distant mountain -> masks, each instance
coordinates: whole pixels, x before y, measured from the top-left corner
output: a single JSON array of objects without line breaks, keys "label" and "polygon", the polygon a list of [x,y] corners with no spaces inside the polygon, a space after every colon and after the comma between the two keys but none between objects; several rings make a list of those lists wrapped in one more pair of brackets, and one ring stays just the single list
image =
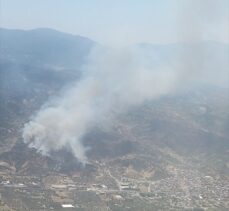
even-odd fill
[{"label": "distant mountain", "polygon": [[[97,43],[87,38],[60,32],[50,29],[18,30],[1,29],[0,30],[0,120],[0,126],[11,123],[10,119],[17,119],[16,115],[25,116],[24,112],[28,112],[40,106],[51,94],[57,93],[59,89],[65,85],[65,84],[77,79],[80,75],[80,67],[85,61],[90,50]],[[30,104],[33,106],[29,109],[25,107],[25,103]]]},{"label": "distant mountain", "polygon": [[[54,83],[63,82],[63,80],[73,78],[79,74],[79,68],[84,62],[92,46],[96,44],[95,42],[87,38],[64,33],[49,29],[38,29],[26,31],[18,30],[0,29],[0,62],[1,90],[6,82],[9,87],[9,83],[15,79],[18,82],[13,87],[17,87],[16,91],[28,80],[29,82],[49,84]],[[20,80],[20,84],[18,87],[17,84]]]},{"label": "distant mountain", "polygon": [[70,68],[74,68],[82,63],[90,49],[95,43],[95,42],[85,37],[73,35],[46,28],[37,29],[26,31],[22,30],[18,30],[0,29],[0,47],[1,61],[3,62],[10,61],[15,63],[22,64],[26,65],[31,62],[35,65],[39,65],[42,67]]}]

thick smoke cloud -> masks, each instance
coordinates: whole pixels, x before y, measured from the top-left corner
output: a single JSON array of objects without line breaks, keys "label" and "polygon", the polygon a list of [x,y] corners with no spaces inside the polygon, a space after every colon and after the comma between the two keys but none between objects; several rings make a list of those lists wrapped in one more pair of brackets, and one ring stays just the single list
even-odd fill
[{"label": "thick smoke cloud", "polygon": [[88,130],[97,124],[105,122],[109,122],[109,116],[115,113],[124,111],[131,106],[140,104],[146,100],[151,99],[166,94],[174,89],[177,80],[176,73],[171,69],[165,67],[160,69],[160,71],[156,68],[152,68],[148,60],[134,50],[127,49],[117,50],[107,50],[96,48],[91,52],[89,59],[89,63],[81,69],[84,73],[80,81],[78,81],[72,86],[66,90],[58,97],[45,104],[41,109],[24,128],[23,137],[25,141],[29,146],[34,147],[43,154],[47,154],[54,150],[58,150],[66,146],[70,147],[77,158],[84,163],[87,161],[85,154],[86,149],[83,147],[82,138]]},{"label": "thick smoke cloud", "polygon": [[[121,49],[103,49],[96,47],[90,54],[88,63],[82,69],[83,75],[81,79],[61,93],[59,97],[51,100],[42,107],[34,117],[25,126],[23,132],[24,141],[42,153],[48,154],[52,151],[58,150],[64,147],[70,147],[77,158],[84,163],[88,161],[85,154],[87,149],[83,145],[83,137],[91,128],[98,124],[102,124],[107,125],[114,114],[122,112],[132,106],[139,105],[145,101],[150,100],[168,94],[177,90],[181,87],[189,87],[192,83],[194,79],[205,82],[210,80],[214,83],[226,84],[228,87],[228,50],[224,50],[214,53],[206,48],[206,45],[200,45],[196,44],[194,51],[190,45],[178,48],[178,53],[173,48],[174,55],[167,65],[165,60],[167,52],[162,56],[163,66],[156,59],[158,55],[152,55],[146,51],[137,48]],[[214,22],[217,24],[226,18],[228,9],[222,5],[227,5],[226,1],[220,1],[221,6],[217,7],[219,3],[213,0],[206,0],[200,1],[197,0],[193,1],[179,1],[176,13],[177,19],[174,25],[178,40],[195,41],[205,40],[209,33],[209,28],[216,28],[211,26]],[[210,55],[212,59],[206,57]],[[216,76],[215,71],[218,71]]]},{"label": "thick smoke cloud", "polygon": [[[166,65],[166,63],[161,64],[157,59],[157,54],[140,47],[121,49],[107,49],[96,47],[91,52],[87,63],[82,69],[83,74],[80,80],[73,85],[64,90],[59,96],[45,104],[36,115],[32,117],[31,121],[26,124],[23,131],[23,136],[24,140],[29,146],[34,147],[43,154],[48,154],[53,151],[58,150],[64,147],[69,147],[80,162],[87,163],[86,151],[88,150],[83,145],[83,137],[90,129],[97,125],[105,125],[109,124],[114,115],[125,111],[132,106],[137,106],[148,100],[152,100],[161,96],[169,94],[189,85],[203,73],[203,65],[201,65],[204,60],[201,56],[202,52],[197,53],[190,51],[185,51],[187,56],[181,56],[182,62],[177,65],[173,64]],[[206,81],[206,75],[209,77],[209,72],[203,77]],[[195,61],[192,55],[197,55]]]}]

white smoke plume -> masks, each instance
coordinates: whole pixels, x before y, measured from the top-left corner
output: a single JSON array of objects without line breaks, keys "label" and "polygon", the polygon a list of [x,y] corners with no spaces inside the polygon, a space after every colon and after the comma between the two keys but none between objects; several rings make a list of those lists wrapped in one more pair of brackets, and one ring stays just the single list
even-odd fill
[{"label": "white smoke plume", "polygon": [[86,150],[82,142],[82,138],[89,129],[102,121],[106,121],[112,112],[121,112],[131,106],[140,104],[146,100],[151,99],[166,94],[174,89],[177,78],[173,70],[166,68],[160,70],[151,68],[148,60],[142,57],[133,50],[108,50],[94,49],[90,55],[89,64],[84,67],[82,71],[84,71],[83,77],[70,88],[64,91],[59,98],[56,98],[45,104],[37,114],[24,126],[23,135],[24,141],[42,153],[47,154],[51,151],[60,149],[66,146],[70,146],[75,156],[84,164],[87,160],[85,153]]},{"label": "white smoke plume", "polygon": [[[209,63],[209,60],[205,58],[207,50],[200,45],[199,50],[195,51],[189,50],[180,56],[181,64],[155,65],[158,61],[155,62],[157,55],[150,55],[138,49],[103,49],[97,48],[93,49],[89,57],[89,63],[82,68],[83,77],[72,86],[61,93],[59,97],[51,100],[42,107],[34,117],[25,126],[23,132],[24,141],[42,153],[47,154],[52,151],[58,150],[66,146],[70,147],[77,158],[83,163],[87,162],[86,149],[83,145],[83,137],[87,132],[91,128],[98,124],[109,122],[109,118],[113,113],[122,112],[132,106],[139,105],[145,101],[153,99],[170,93],[176,90],[182,86],[186,86],[191,80],[204,73],[203,80],[208,80],[212,77],[214,82],[218,78],[210,72],[217,70],[219,74],[221,68],[218,68],[218,63],[206,68],[204,65]],[[194,41],[202,40],[207,32],[205,26],[210,24],[207,17],[213,17],[217,21],[220,11],[213,16],[211,11],[216,8],[215,1],[211,0],[201,2],[196,0],[186,2],[180,1],[180,5],[178,13],[178,24],[177,28],[179,40],[189,40]],[[219,58],[226,58],[225,53],[219,53]],[[227,72],[225,71],[221,81],[226,78],[228,80]],[[202,22],[201,16],[202,13],[206,14],[206,18]],[[222,63],[222,66],[228,67],[228,63]],[[207,69],[206,74],[202,70]],[[211,4],[206,3],[211,1]]]}]

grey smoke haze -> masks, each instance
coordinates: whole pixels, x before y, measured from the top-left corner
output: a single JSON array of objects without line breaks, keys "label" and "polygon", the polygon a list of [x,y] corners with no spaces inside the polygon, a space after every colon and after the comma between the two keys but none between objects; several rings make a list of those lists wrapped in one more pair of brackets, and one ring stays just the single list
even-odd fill
[{"label": "grey smoke haze", "polygon": [[79,161],[83,163],[87,162],[87,158],[85,154],[87,149],[83,145],[83,137],[89,129],[99,124],[104,124],[109,123],[110,117],[115,113],[123,112],[132,106],[140,105],[147,100],[151,100],[178,90],[187,85],[200,75],[201,72],[193,72],[193,66],[189,60],[188,66],[182,65],[175,66],[155,65],[151,55],[137,48],[121,49],[103,49],[96,47],[90,52],[89,61],[82,69],[83,74],[82,78],[73,85],[61,93],[59,97],[52,99],[41,108],[24,127],[23,135],[24,141],[45,155],[52,151],[58,150],[66,146],[70,147],[72,151]]},{"label": "grey smoke haze", "polygon": [[137,54],[129,50],[118,50],[106,51],[98,49],[94,49],[91,54],[89,64],[83,68],[84,74],[80,81],[70,88],[62,93],[58,99],[52,100],[42,107],[42,109],[34,116],[30,122],[26,124],[23,133],[23,137],[26,143],[30,143],[30,146],[36,148],[41,152],[46,154],[53,150],[58,150],[65,146],[70,146],[76,157],[82,162],[86,162],[85,149],[81,141],[87,130],[102,121],[106,121],[105,118],[114,110],[118,112],[122,111],[130,106],[142,103],[144,100],[149,99],[168,93],[174,88],[176,80],[176,74],[170,69],[153,70],[147,67],[147,62],[143,59],[137,58]]},{"label": "grey smoke haze", "polygon": [[[210,0],[192,0],[190,1],[180,1],[177,9],[176,16],[177,14],[177,19],[175,23],[175,31],[177,34],[178,40],[200,41],[207,40],[214,40],[217,36],[228,43],[229,35],[229,27],[228,23],[229,13],[229,1],[219,0],[220,1]],[[209,34],[211,34],[212,38],[209,38]]]}]

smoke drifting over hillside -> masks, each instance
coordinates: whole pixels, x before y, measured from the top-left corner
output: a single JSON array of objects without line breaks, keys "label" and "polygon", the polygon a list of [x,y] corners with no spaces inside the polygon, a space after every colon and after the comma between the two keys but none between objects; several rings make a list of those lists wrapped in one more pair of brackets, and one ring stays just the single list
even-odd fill
[{"label": "smoke drifting over hillside", "polygon": [[90,55],[89,62],[83,69],[84,72],[83,77],[67,90],[64,91],[58,99],[52,100],[43,106],[41,110],[34,116],[30,122],[26,124],[23,133],[23,137],[26,143],[33,147],[37,148],[41,152],[46,154],[53,150],[58,150],[65,146],[70,146],[76,157],[82,162],[86,162],[85,149],[82,143],[82,138],[89,129],[102,121],[107,121],[111,112],[121,112],[130,106],[139,104],[146,100],[168,93],[173,89],[176,81],[176,74],[171,70],[154,70],[147,67],[147,61],[141,60],[134,51],[126,50],[108,50],[94,49]]},{"label": "smoke drifting over hillside", "polygon": [[182,66],[182,69],[178,68],[172,68],[165,65],[152,65],[152,59],[137,48],[131,49],[118,49],[120,50],[103,49],[96,47],[91,52],[87,63],[82,69],[83,75],[80,80],[75,82],[75,84],[63,91],[58,98],[52,99],[41,108],[24,127],[23,134],[24,141],[45,155],[52,151],[58,150],[66,146],[70,148],[79,161],[83,163],[87,162],[87,158],[85,154],[87,150],[83,145],[83,137],[89,130],[98,124],[105,124],[109,123],[111,115],[123,112],[132,106],[140,105],[147,100],[151,100],[170,93],[187,84],[191,78],[195,78],[195,72],[191,74],[190,69]]}]

